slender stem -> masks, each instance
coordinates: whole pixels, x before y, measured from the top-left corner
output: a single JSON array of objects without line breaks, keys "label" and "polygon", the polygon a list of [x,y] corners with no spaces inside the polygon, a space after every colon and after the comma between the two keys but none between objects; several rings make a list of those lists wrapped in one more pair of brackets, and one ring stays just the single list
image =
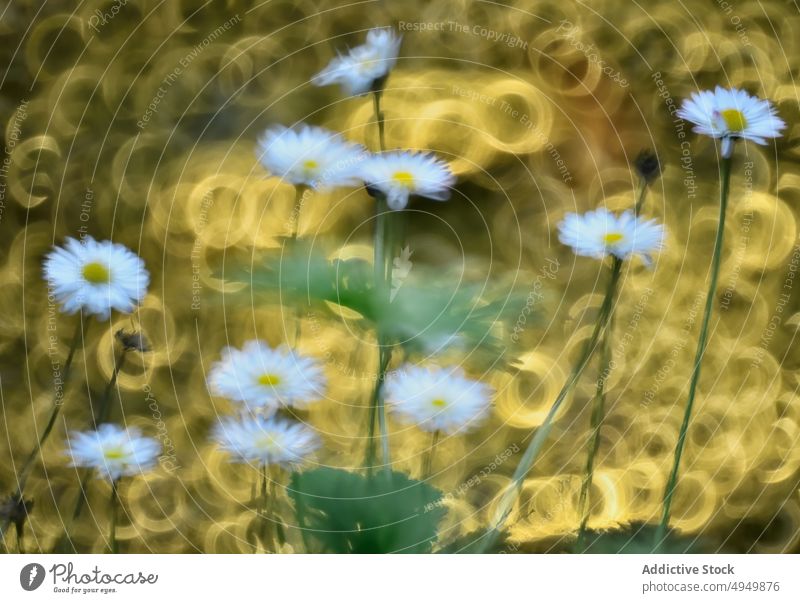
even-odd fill
[{"label": "slender stem", "polygon": [[[581,488],[578,508],[581,513],[581,521],[578,533],[576,551],[583,551],[586,530],[590,514],[590,495],[594,472],[594,461],[599,448],[599,437],[604,419],[606,398],[605,385],[611,370],[611,357],[610,334],[613,329],[613,309],[610,309],[606,328],[602,336],[601,347],[600,372],[593,401],[591,420],[591,427],[592,433],[590,441],[585,473]],[[639,184],[639,190],[634,208],[635,215],[639,215],[644,204],[648,188],[648,181],[642,177]]]},{"label": "slender stem", "polygon": [[426,456],[423,469],[423,479],[430,477],[432,470],[433,462],[435,451],[440,435],[440,430],[435,430],[432,435],[431,444]]},{"label": "slender stem", "polygon": [[384,469],[389,470],[390,458],[385,413],[385,405],[382,393],[383,384],[391,355],[387,349],[380,349],[379,354],[379,365],[371,397],[370,406],[368,432],[368,445],[365,465],[368,471],[372,471],[375,465],[376,437],[376,422],[380,435],[383,463]]},{"label": "slender stem", "polygon": [[[99,425],[107,421],[110,415],[111,407],[111,395],[127,356],[128,349],[123,347],[116,360],[114,369],[104,391],[94,423],[95,428]],[[66,539],[71,542],[69,533],[73,523],[77,521],[81,514],[86,501],[86,493],[88,482],[91,476],[91,469],[83,469],[80,481],[80,491],[72,515],[70,527],[65,531]]]},{"label": "slender stem", "polygon": [[[293,243],[297,242],[300,216],[306,192],[310,188],[303,184],[297,184],[295,188],[295,198],[292,213],[292,223],[290,237],[290,241]],[[301,333],[302,311],[298,302],[295,314],[295,323],[294,344],[297,345],[300,339]]]},{"label": "slender stem", "polygon": [[[384,402],[382,389],[391,354],[383,333],[384,312],[388,306],[389,292],[387,285],[387,267],[386,248],[387,244],[388,207],[385,197],[379,193],[376,197],[376,225],[374,245],[374,276],[376,307],[376,337],[378,349],[378,368],[370,404],[366,466],[369,472],[373,469],[375,458],[375,425],[377,420],[380,435],[382,454],[382,465],[385,471],[391,471],[389,444]],[[380,104],[382,90],[376,90],[373,94],[375,116],[378,126],[380,150],[386,151],[384,117]]]},{"label": "slender stem", "polygon": [[641,212],[641,210],[645,201],[646,195],[648,188],[648,184],[646,179],[642,178],[640,182],[640,188],[638,198],[634,207],[634,213],[638,216]]},{"label": "slender stem", "polygon": [[381,109],[381,104],[382,90],[376,90],[373,94],[373,98],[374,112],[378,126],[379,138],[379,147],[381,151],[386,151],[385,130],[385,116]]},{"label": "slender stem", "polygon": [[[19,493],[20,495],[24,487],[27,476],[33,462],[52,431],[63,404],[58,402],[58,396],[57,393],[54,397],[53,407],[47,423],[35,447],[26,460],[20,472],[20,484]],[[88,326],[88,320],[84,323],[82,313],[78,313],[78,319],[70,345],[68,355],[63,367],[61,391],[63,395],[71,369],[72,364],[78,345],[85,333],[85,327]]]},{"label": "slender stem", "polygon": [[271,477],[266,464],[262,464],[261,469],[261,507],[260,511],[262,524],[262,535],[264,539],[264,549],[275,553],[279,552],[275,537],[275,532],[273,522],[276,521],[273,511],[275,499],[275,491],[274,484],[269,489],[272,493],[271,497],[268,492],[268,485]]},{"label": "slender stem", "polygon": [[[58,390],[53,396],[53,407],[47,423],[34,448],[23,463],[18,475],[18,488],[12,496],[12,501],[21,501],[26,483],[34,462],[53,429],[64,401],[59,401]],[[82,312],[78,312],[77,320],[70,344],[68,355],[65,361],[61,377],[61,394],[63,398],[69,378],[74,357],[79,343],[85,336],[89,321],[84,321]],[[0,540],[4,539],[7,530],[11,519],[5,519],[0,530]]]},{"label": "slender stem", "polygon": [[271,501],[272,515],[274,519],[274,523],[276,539],[276,544],[275,553],[280,552],[280,548],[286,541],[286,537],[284,527],[280,517],[280,512],[278,494],[278,488],[280,477],[280,466],[274,466],[271,471],[270,496]]},{"label": "slender stem", "polygon": [[656,551],[660,550],[668,530],[672,500],[677,484],[681,459],[690,421],[700,375],[703,357],[706,349],[710,319],[713,309],[720,266],[723,243],[726,212],[729,194],[731,166],[732,157],[723,157],[721,167],[721,175],[719,218],[711,263],[711,275],[691,378],[687,402],[675,450],[672,469],[664,491],[662,515],[660,523],[656,532],[655,547]]},{"label": "slender stem", "polygon": [[607,327],[602,336],[601,349],[600,371],[593,403],[591,418],[591,425],[592,433],[587,457],[586,470],[581,488],[578,508],[582,514],[577,541],[577,551],[582,551],[587,526],[590,514],[590,493],[594,472],[594,460],[599,448],[600,433],[604,418],[606,397],[605,392],[605,383],[611,371],[610,334],[613,329],[613,310],[610,310],[607,322]]},{"label": "slender stem", "polygon": [[127,356],[128,349],[123,347],[117,358],[109,381],[106,386],[103,396],[101,400],[95,426],[99,425],[107,421],[111,413],[111,399],[113,390],[117,382],[118,376],[121,371]]},{"label": "slender stem", "polygon": [[595,350],[601,333],[605,328],[612,307],[614,295],[621,272],[622,261],[614,257],[611,275],[593,332],[583,348],[577,362],[573,368],[567,381],[562,388],[540,427],[536,431],[513,476],[510,485],[505,491],[498,505],[496,519],[485,535],[479,547],[481,553],[488,551],[496,540],[519,494],[524,479],[531,469],[549,434],[555,417],[564,401],[576,384],[585,369]]},{"label": "slender stem", "polygon": [[26,522],[22,521],[15,522],[17,541],[17,554],[24,554],[23,546],[24,542],[24,531],[25,523]]},{"label": "slender stem", "polygon": [[292,216],[290,238],[291,241],[296,241],[298,237],[299,224],[300,216],[303,204],[303,200],[305,193],[308,189],[307,185],[300,184],[295,185],[295,198],[292,212]]},{"label": "slender stem", "polygon": [[266,464],[262,464],[260,471],[260,505],[259,512],[262,516],[263,526],[265,531],[268,531],[268,527],[266,521],[265,522],[268,498],[267,487],[267,473]]},{"label": "slender stem", "polygon": [[118,544],[116,536],[118,517],[119,498],[118,493],[118,480],[114,480],[112,483],[110,502],[110,513],[111,517],[110,522],[110,533],[109,537],[110,547],[110,551],[113,555],[118,553]]}]

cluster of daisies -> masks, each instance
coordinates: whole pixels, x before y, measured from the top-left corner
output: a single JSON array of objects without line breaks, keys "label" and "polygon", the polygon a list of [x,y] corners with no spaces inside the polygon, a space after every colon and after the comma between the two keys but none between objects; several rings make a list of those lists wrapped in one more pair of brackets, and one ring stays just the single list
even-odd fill
[{"label": "cluster of daisies", "polygon": [[[678,112],[678,116],[694,124],[694,132],[720,140],[720,155],[724,158],[731,158],[736,141],[744,140],[763,145],[767,144],[767,139],[778,137],[787,124],[777,116],[776,110],[769,101],[750,96],[747,92],[737,89],[726,90],[718,86],[714,91],[704,91],[692,94],[690,99],[684,101]],[[569,213],[559,225],[559,240],[574,249],[575,254],[598,258],[610,255],[622,260],[638,255],[649,266],[653,254],[663,246],[664,228],[652,220],[643,219],[633,212],[627,211],[617,216],[602,208],[579,215]]]},{"label": "cluster of daisies", "polygon": [[[325,397],[326,380],[323,368],[317,360],[284,346],[273,349],[261,341],[249,341],[240,349],[226,348],[209,372],[208,383],[210,391],[239,405],[239,415],[221,419],[213,429],[213,438],[235,461],[292,468],[307,460],[320,446],[321,440],[315,430],[286,416],[290,409],[302,410]],[[68,239],[64,247],[56,248],[45,259],[45,276],[64,313],[93,315],[102,320],[109,319],[112,310],[129,313],[144,299],[149,281],[149,274],[140,258],[127,248],[109,241],[98,242],[87,236],[83,241]],[[388,409],[405,423],[415,424],[425,431],[453,434],[478,426],[488,416],[493,393],[487,385],[467,378],[457,367],[425,368],[407,365],[394,372],[386,379]],[[72,433],[67,447],[74,466],[93,468],[112,481],[150,469],[156,464],[161,447],[156,440],[142,435],[138,429],[103,423],[94,431]]]},{"label": "cluster of daisies", "polygon": [[[273,348],[261,341],[248,341],[239,349],[227,347],[208,373],[209,391],[236,404],[238,413],[218,420],[211,438],[233,461],[294,469],[308,461],[321,446],[321,437],[313,428],[298,420],[295,412],[326,398],[326,378],[320,362],[286,346]],[[455,179],[447,164],[430,153],[398,150],[374,153],[324,128],[300,124],[291,128],[276,126],[268,129],[257,142],[258,159],[271,174],[295,186],[323,189],[364,185],[373,196],[381,195],[392,210],[403,210],[414,195],[442,201],[449,198]],[[44,274],[52,293],[66,314],[92,315],[107,321],[114,310],[129,314],[144,300],[150,277],[141,258],[121,245],[85,237],[81,241],[70,239],[50,253],[44,262]],[[458,367],[418,366],[408,364],[389,374],[384,385],[387,408],[398,420],[432,433],[458,434],[480,425],[490,414],[494,391],[487,384],[468,378]],[[602,207],[582,214],[569,214],[558,224],[559,240],[579,255],[602,259],[610,256],[622,260],[639,257],[649,266],[664,243],[665,227],[630,210],[617,215]],[[720,140],[722,156],[729,157],[737,139],[763,144],[786,127],[769,102],[749,96],[744,91],[717,89],[713,92],[702,92],[685,101],[678,115],[695,123],[696,131]],[[93,468],[113,482],[156,466],[161,445],[136,429],[104,423],[91,431],[71,433],[67,447],[74,466]],[[338,56],[311,80],[317,85],[340,84],[348,95],[379,94],[397,60],[402,38],[389,28],[368,31],[366,43]]]},{"label": "cluster of daisies", "polygon": [[[365,185],[368,189],[384,196],[390,209],[401,210],[407,206],[412,195],[440,201],[448,200],[456,179],[447,164],[430,152],[402,150],[370,153],[362,145],[347,141],[339,134],[320,127],[298,124],[293,127],[275,126],[268,129],[259,139],[257,150],[260,162],[272,174],[292,184],[322,190],[338,187]],[[351,49],[348,54],[337,57],[312,80],[316,85],[341,84],[347,93],[359,95],[381,89],[397,59],[402,38],[390,29],[375,29],[368,32],[366,44]]]},{"label": "cluster of daisies", "polygon": [[[220,447],[231,455],[234,460],[261,466],[277,466],[294,469],[305,461],[321,446],[320,438],[314,429],[296,420],[290,409],[302,410],[325,397],[326,380],[322,366],[314,359],[284,346],[274,349],[260,341],[249,341],[241,349],[225,348],[221,360],[212,367],[208,380],[211,393],[239,404],[238,416],[221,419],[214,429],[214,436]],[[457,368],[422,368],[407,364],[387,378],[387,406],[400,420],[430,432],[455,433],[476,427],[488,415],[492,397],[492,389],[477,381],[470,380]]]}]

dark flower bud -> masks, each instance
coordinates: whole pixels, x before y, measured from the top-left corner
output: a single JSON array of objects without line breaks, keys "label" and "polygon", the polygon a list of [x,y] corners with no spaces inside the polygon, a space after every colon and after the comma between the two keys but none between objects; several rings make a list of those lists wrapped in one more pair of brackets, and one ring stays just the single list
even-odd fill
[{"label": "dark flower bud", "polygon": [[660,165],[656,154],[650,149],[640,151],[635,160],[634,163],[635,168],[640,177],[648,184],[652,183],[660,174]]},{"label": "dark flower bud", "polygon": [[130,332],[120,329],[115,334],[116,339],[118,340],[125,350],[130,351],[148,352],[150,349],[149,343],[145,337],[141,332],[134,331]]}]

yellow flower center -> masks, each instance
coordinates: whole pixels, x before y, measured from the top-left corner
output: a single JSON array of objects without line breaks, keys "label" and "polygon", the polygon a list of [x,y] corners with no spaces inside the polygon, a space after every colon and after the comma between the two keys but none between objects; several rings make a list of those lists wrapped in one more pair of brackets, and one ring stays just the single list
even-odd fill
[{"label": "yellow flower center", "polygon": [[269,451],[274,452],[281,450],[282,446],[272,435],[263,435],[257,439],[256,443],[256,447],[261,449],[265,449]]},{"label": "yellow flower center", "polygon": [[110,448],[112,449],[105,450],[103,454],[106,459],[110,461],[119,460],[125,457],[126,455],[125,451],[120,448]]},{"label": "yellow flower center", "polygon": [[414,184],[414,178],[413,174],[407,171],[398,171],[393,174],[392,178],[395,183],[406,188],[412,188]]},{"label": "yellow flower center", "polygon": [[614,244],[620,241],[625,237],[620,233],[609,233],[604,236],[604,242],[608,244]]},{"label": "yellow flower center", "polygon": [[302,165],[304,170],[309,172],[316,170],[319,166],[318,162],[312,159],[308,159],[303,161]]},{"label": "yellow flower center", "polygon": [[85,265],[82,270],[82,275],[85,280],[93,284],[104,284],[110,282],[110,271],[106,266],[99,262],[92,262]]},{"label": "yellow flower center", "polygon": [[742,112],[736,109],[727,109],[720,112],[721,115],[729,131],[736,132],[741,132],[746,128],[747,122]]},{"label": "yellow flower center", "polygon": [[432,406],[439,408],[443,408],[443,407],[447,406],[447,402],[444,399],[438,398],[436,399],[435,399],[431,402]]},{"label": "yellow flower center", "polygon": [[356,64],[356,69],[359,73],[363,73],[366,71],[374,68],[376,63],[379,59],[378,53],[375,51],[371,51],[371,52],[363,54],[360,59]]},{"label": "yellow flower center", "polygon": [[281,380],[280,376],[275,374],[266,373],[261,375],[258,379],[258,384],[265,386],[274,386],[280,384]]}]

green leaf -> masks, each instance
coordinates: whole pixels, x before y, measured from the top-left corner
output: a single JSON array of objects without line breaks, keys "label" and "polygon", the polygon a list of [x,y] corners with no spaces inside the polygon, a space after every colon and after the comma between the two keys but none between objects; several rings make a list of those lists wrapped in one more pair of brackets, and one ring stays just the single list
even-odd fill
[{"label": "green leaf", "polygon": [[269,255],[251,273],[242,273],[237,276],[239,280],[250,283],[255,291],[288,303],[306,305],[330,302],[352,309],[371,321],[374,317],[374,293],[372,287],[372,265],[358,258],[346,260],[329,260],[318,250],[306,248],[302,243],[297,242]]},{"label": "green leaf", "polygon": [[[317,248],[311,249],[298,241],[266,257],[251,274],[242,273],[239,280],[250,283],[255,291],[281,302],[327,308],[329,302],[357,312],[364,330],[373,330],[379,325],[388,341],[403,347],[408,354],[426,354],[457,347],[470,355],[471,361],[490,365],[508,363],[511,328],[526,306],[526,293],[510,285],[466,284],[449,275],[418,264],[393,288],[391,301],[380,301],[375,292],[373,266],[362,259],[330,260]],[[535,318],[527,315],[526,322]]]},{"label": "green leaf", "polygon": [[438,525],[447,510],[436,502],[441,499],[441,491],[398,472],[386,473],[382,472],[367,476],[338,469],[323,468],[292,475],[290,493],[295,503],[301,528],[307,530],[321,545],[325,552],[337,553],[428,553],[437,537]]}]

